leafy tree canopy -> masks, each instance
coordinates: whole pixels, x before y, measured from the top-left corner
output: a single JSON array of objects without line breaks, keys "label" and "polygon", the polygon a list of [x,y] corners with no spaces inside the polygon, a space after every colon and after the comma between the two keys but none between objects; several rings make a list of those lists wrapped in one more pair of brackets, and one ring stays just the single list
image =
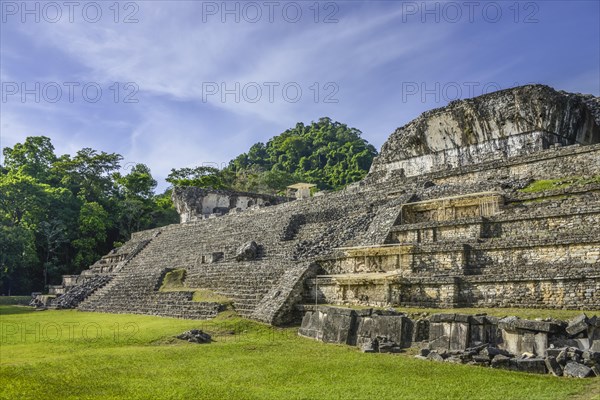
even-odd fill
[{"label": "leafy tree canopy", "polygon": [[146,164],[136,164],[126,169],[128,173],[123,173],[120,164],[123,158],[119,154],[102,152],[89,148],[80,149],[74,156],[67,155],[57,156],[49,137],[27,137],[24,142],[3,150],[5,165],[0,167],[0,293],[26,293],[32,290],[43,290],[46,284],[59,283],[63,273],[79,273],[112,249],[114,243],[128,240],[132,232],[178,222],[178,216],[168,195],[153,195],[157,184]]},{"label": "leafy tree canopy", "polygon": [[173,169],[167,181],[174,185],[219,188],[269,193],[281,192],[290,184],[303,181],[316,184],[318,188],[336,190],[361,179],[366,175],[377,152],[375,148],[362,138],[359,130],[338,122],[334,122],[329,118],[322,118],[317,122],[313,122],[309,125],[299,123],[294,127],[271,139],[265,144],[260,142],[252,145],[247,153],[243,153],[231,160],[227,168],[220,170],[208,167]]}]

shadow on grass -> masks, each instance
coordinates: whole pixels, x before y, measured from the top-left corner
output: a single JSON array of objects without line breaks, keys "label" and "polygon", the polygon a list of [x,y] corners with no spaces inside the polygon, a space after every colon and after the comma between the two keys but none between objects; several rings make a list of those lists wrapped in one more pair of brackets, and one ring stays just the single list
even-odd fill
[{"label": "shadow on grass", "polygon": [[[0,306],[0,315],[7,315],[24,314],[36,312],[35,308],[28,306]],[[37,311],[38,312],[43,312],[41,311]]]}]

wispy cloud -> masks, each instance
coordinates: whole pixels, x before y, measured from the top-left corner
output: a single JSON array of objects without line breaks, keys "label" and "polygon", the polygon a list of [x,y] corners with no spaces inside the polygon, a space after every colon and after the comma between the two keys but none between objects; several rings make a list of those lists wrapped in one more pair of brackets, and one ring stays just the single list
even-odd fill
[{"label": "wispy cloud", "polygon": [[[97,103],[86,102],[79,93],[74,102],[21,102],[18,95],[1,105],[0,123],[2,146],[11,145],[28,135],[43,134],[51,136],[59,152],[73,152],[84,146],[122,153],[128,161],[147,163],[159,178],[164,178],[171,168],[207,162],[224,163],[258,140],[264,141],[300,121],[309,122],[325,115],[361,129],[372,143],[379,147],[391,131],[427,109],[444,105],[429,96],[424,103],[419,95],[406,99],[402,83],[412,82],[429,84],[455,82],[497,82],[503,85],[540,80],[564,89],[595,93],[600,85],[598,50],[598,4],[580,2],[576,8],[565,2],[543,2],[537,24],[515,24],[508,9],[506,19],[496,24],[483,22],[425,23],[413,15],[407,22],[402,2],[338,2],[337,23],[314,23],[308,3],[302,3],[306,15],[297,23],[259,21],[255,23],[222,23],[217,15],[203,22],[201,3],[184,1],[138,3],[137,24],[114,23],[110,17],[96,23],[63,19],[57,23],[3,23],[0,75],[2,82],[95,82],[103,88],[103,99]],[[262,95],[256,103],[229,93],[223,102],[220,93],[206,96],[207,82],[232,88],[255,82],[262,88]],[[303,91],[298,102],[283,98],[282,85],[295,82]],[[139,103],[123,103],[125,82],[135,82],[140,90],[134,95]],[[113,83],[121,83],[118,102],[111,99]],[[278,82],[271,102],[267,83]],[[567,41],[572,45],[559,47],[553,44]],[[333,102],[323,101],[333,93]]]}]

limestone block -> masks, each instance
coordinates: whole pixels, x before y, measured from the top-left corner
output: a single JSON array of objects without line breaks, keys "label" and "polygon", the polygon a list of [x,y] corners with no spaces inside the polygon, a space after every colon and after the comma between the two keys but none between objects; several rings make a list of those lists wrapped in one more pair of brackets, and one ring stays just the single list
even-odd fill
[{"label": "limestone block", "polygon": [[536,321],[520,319],[516,317],[509,317],[499,321],[497,326],[501,329],[509,330],[513,331],[517,329],[521,329],[525,330],[543,332],[554,332],[558,328],[557,324],[549,322],[541,321]]},{"label": "limestone block", "polygon": [[501,354],[495,355],[491,361],[491,367],[494,368],[508,369],[510,365],[510,357]]},{"label": "limestone block", "polygon": [[567,333],[572,336],[576,335],[587,330],[588,328],[588,317],[584,314],[580,314],[569,322],[569,324],[566,329]]},{"label": "limestone block", "polygon": [[431,351],[427,356],[426,358],[431,361],[443,362],[444,360],[444,359],[440,354],[435,351]]},{"label": "limestone block", "polygon": [[402,315],[384,315],[372,314],[371,316],[365,317],[359,317],[357,320],[358,325],[356,333],[358,342],[363,338],[367,338],[384,337],[400,345],[405,346],[410,345],[411,341],[412,331],[407,329],[407,324],[410,322],[408,318]]},{"label": "limestone block", "polygon": [[448,336],[442,335],[444,336],[440,336],[435,339],[430,341],[428,345],[428,346],[430,350],[441,351],[446,351],[449,349],[450,345],[450,340],[449,336]]},{"label": "limestone block", "polygon": [[568,362],[564,368],[563,372],[564,376],[581,378],[585,378],[590,377],[594,375],[592,369],[582,364],[574,362]]},{"label": "limestone block", "polygon": [[451,330],[449,348],[451,350],[462,350],[468,347],[469,343],[469,324],[461,322],[451,323]]},{"label": "limestone block", "polygon": [[250,241],[243,244],[237,249],[236,254],[236,261],[248,261],[255,260],[258,256],[259,251],[259,247],[255,241]]},{"label": "limestone block", "polygon": [[356,345],[353,333],[355,329],[355,320],[356,316],[353,310],[345,309],[339,309],[332,307],[320,306],[318,311],[310,311],[306,313],[303,319],[299,334],[303,336],[311,337],[322,341],[332,343],[349,344]]},{"label": "limestone block", "polygon": [[557,362],[556,357],[550,356],[548,356],[545,360],[546,367],[550,373],[554,375],[555,376],[562,376],[563,374],[563,369],[561,365]]},{"label": "limestone block", "polygon": [[510,360],[509,368],[517,371],[530,373],[545,374],[547,373],[545,360],[542,358],[526,358],[524,359],[516,358]]},{"label": "limestone block", "polygon": [[512,331],[502,330],[501,333],[502,337],[502,341],[499,345],[499,347],[507,351],[512,354],[518,355],[522,354],[522,335],[516,332]]}]

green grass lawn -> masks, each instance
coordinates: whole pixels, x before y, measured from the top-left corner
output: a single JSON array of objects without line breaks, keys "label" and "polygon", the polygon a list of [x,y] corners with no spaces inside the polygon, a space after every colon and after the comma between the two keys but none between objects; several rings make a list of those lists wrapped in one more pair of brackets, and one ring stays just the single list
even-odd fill
[{"label": "green grass lawn", "polygon": [[[583,399],[600,398],[600,379],[563,379],[476,367],[423,361],[405,355],[363,354],[353,347],[328,344],[298,337],[294,328],[280,329],[241,319],[229,312],[212,321],[195,321],[122,314],[87,313],[70,310],[33,311],[29,308],[16,306],[0,306],[0,399],[80,399],[103,398],[152,399],[475,399]],[[172,337],[190,328],[199,328],[214,334],[216,341],[210,344],[198,345],[177,340]]]}]

